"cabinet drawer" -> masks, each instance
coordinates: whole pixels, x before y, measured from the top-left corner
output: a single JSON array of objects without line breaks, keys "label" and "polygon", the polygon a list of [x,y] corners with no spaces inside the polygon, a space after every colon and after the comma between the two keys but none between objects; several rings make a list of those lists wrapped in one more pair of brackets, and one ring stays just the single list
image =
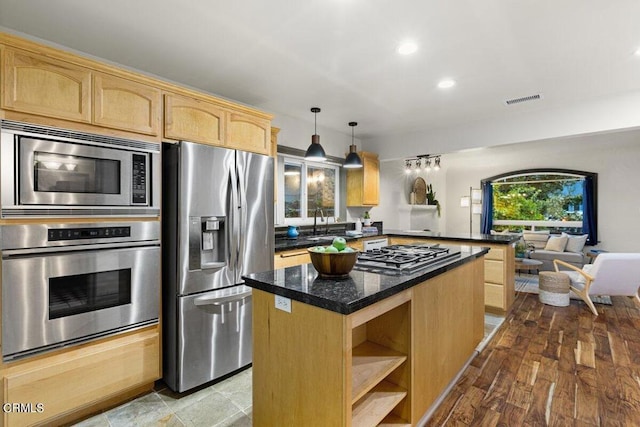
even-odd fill
[{"label": "cabinet drawer", "polygon": [[274,259],[274,269],[289,267],[304,264],[310,263],[311,261],[309,253],[306,249],[300,249],[300,250],[281,252],[275,254]]},{"label": "cabinet drawer", "polygon": [[495,307],[503,310],[505,309],[504,304],[504,288],[502,285],[498,285],[490,283],[485,283],[485,306]]},{"label": "cabinet drawer", "polygon": [[4,379],[5,395],[5,402],[42,403],[44,411],[18,412],[5,413],[5,425],[30,425],[60,416],[118,394],[128,389],[147,383],[151,383],[160,377],[159,336],[158,329],[154,328],[103,343],[88,346],[22,365],[9,370]]},{"label": "cabinet drawer", "polygon": [[485,281],[498,284],[504,284],[504,263],[501,261],[489,260],[485,259]]},{"label": "cabinet drawer", "polygon": [[491,248],[489,252],[485,255],[485,259],[488,260],[504,260],[504,249],[496,248]]}]

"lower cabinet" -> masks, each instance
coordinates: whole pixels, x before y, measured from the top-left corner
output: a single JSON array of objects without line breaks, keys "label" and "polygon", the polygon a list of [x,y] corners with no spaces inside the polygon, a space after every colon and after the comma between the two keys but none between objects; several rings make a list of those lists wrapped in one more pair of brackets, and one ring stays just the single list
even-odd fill
[{"label": "lower cabinet", "polygon": [[44,356],[31,361],[17,362],[13,365],[5,365],[3,376],[4,402],[31,404],[31,410],[25,412],[11,411],[3,413],[3,425],[7,427],[40,424],[52,425],[66,422],[83,413],[83,409],[90,408],[107,401],[112,405],[126,398],[126,391],[147,387],[151,389],[155,380],[161,377],[160,365],[159,327],[155,326],[150,328],[96,343],[89,343],[68,351],[64,351],[51,356]]},{"label": "lower cabinet", "polygon": [[293,300],[289,312],[275,307],[275,295],[253,288],[253,324],[254,344],[253,375],[253,425],[257,427],[279,425],[376,426],[382,425],[405,426],[416,425],[473,354],[484,333],[483,259],[477,259],[353,313],[345,315]]},{"label": "lower cabinet", "polygon": [[302,264],[306,264],[311,262],[310,256],[306,248],[297,249],[279,252],[276,252],[274,256],[274,269],[284,268],[298,265]]},{"label": "lower cabinet", "polygon": [[491,250],[485,255],[484,267],[485,291],[485,307],[487,311],[502,314],[506,313],[511,307],[515,298],[515,256],[514,249],[511,245],[503,244],[499,245],[487,243],[470,241],[462,241],[458,242],[450,240],[441,240],[429,238],[407,237],[394,237],[390,238],[390,244],[416,244],[425,243],[448,245],[466,245],[483,247],[487,247]]}]

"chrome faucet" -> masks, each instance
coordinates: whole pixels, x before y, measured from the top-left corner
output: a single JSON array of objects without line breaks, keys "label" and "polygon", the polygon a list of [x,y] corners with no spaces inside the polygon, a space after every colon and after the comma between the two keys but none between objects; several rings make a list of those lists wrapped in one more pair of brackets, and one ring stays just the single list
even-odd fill
[{"label": "chrome faucet", "polygon": [[317,216],[319,212],[320,214],[320,218],[322,222],[324,222],[324,218],[322,209],[318,208],[316,208],[314,212],[314,218],[313,231],[313,235],[315,236],[317,232]]}]

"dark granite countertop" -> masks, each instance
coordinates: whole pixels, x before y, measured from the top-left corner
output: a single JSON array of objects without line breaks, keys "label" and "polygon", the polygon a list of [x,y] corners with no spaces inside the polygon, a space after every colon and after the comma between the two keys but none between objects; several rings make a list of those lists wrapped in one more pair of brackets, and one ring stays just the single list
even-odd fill
[{"label": "dark granite countertop", "polygon": [[[315,237],[322,237],[322,235],[317,236],[300,236],[296,238],[278,237],[275,240],[275,244],[274,248],[276,252],[295,249],[299,249],[317,246],[326,246],[331,244],[333,238],[328,238],[325,240],[309,240]],[[367,234],[357,237],[351,237],[343,234],[339,236],[342,237],[348,242],[363,238],[378,236],[380,234]]]},{"label": "dark granite countertop", "polygon": [[247,286],[343,314],[350,314],[402,291],[473,260],[487,253],[489,248],[469,247],[453,247],[462,251],[459,257],[447,260],[437,265],[428,267],[413,274],[395,275],[390,275],[352,270],[347,279],[337,280],[319,278],[317,273],[312,264],[307,264],[243,276]]},{"label": "dark granite countertop", "polygon": [[498,244],[510,244],[516,242],[521,237],[514,235],[508,235],[498,234],[494,235],[488,234],[468,234],[462,233],[446,234],[428,231],[410,230],[393,230],[385,229],[384,234],[389,236],[404,237],[417,237],[430,238],[442,240],[449,240],[453,242],[472,242]]}]

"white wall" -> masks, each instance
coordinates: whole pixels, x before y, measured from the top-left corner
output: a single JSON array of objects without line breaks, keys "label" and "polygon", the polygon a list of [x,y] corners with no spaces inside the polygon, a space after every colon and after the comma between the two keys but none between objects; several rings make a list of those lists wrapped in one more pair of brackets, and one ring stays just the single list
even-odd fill
[{"label": "white wall", "polygon": [[[599,248],[612,251],[640,252],[640,185],[640,130],[566,138],[501,146],[467,151],[443,156],[442,161],[447,165],[446,174],[446,233],[469,233],[469,210],[459,207],[460,197],[469,193],[469,187],[479,188],[481,179],[521,169],[550,167],[594,172],[598,174],[598,226]],[[474,215],[474,232],[479,232],[479,215]]]},{"label": "white wall", "polygon": [[[440,171],[425,172],[406,174],[404,161],[400,160],[381,161],[380,166],[380,205],[371,209],[372,218],[384,221],[384,228],[402,230],[429,229],[433,231],[443,231],[446,227],[446,207],[444,203],[444,199],[447,192],[446,174],[447,166],[444,160]],[[435,195],[442,207],[440,218],[435,211],[422,209],[420,207],[412,208],[409,204],[409,195],[412,190],[413,183],[418,176],[422,177],[427,184],[432,184]]]}]

